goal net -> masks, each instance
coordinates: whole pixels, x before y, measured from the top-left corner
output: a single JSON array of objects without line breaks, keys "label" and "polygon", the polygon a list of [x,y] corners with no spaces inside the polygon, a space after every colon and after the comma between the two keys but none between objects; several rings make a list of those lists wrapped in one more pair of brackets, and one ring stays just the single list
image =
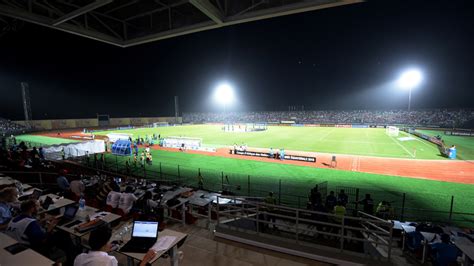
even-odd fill
[{"label": "goal net", "polygon": [[171,136],[163,139],[162,144],[163,147],[176,148],[182,148],[184,143],[184,148],[189,149],[200,149],[202,143],[202,139],[201,138],[181,137],[175,137]]},{"label": "goal net", "polygon": [[388,126],[386,129],[386,134],[393,137],[397,137],[399,134],[399,128],[398,128],[394,126]]}]

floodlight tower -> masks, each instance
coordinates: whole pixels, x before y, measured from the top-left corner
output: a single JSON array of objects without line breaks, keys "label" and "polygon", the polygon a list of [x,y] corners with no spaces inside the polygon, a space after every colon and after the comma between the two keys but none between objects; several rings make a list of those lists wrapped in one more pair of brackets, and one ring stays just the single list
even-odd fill
[{"label": "floodlight tower", "polygon": [[404,72],[403,72],[398,81],[400,88],[409,90],[408,109],[409,112],[411,108],[411,95],[412,89],[418,86],[421,82],[423,78],[421,71],[417,69],[410,69]]},{"label": "floodlight tower", "polygon": [[25,119],[25,123],[29,125],[31,118],[32,120],[31,105],[29,89],[29,86],[27,82],[21,82],[22,99],[24,112]]}]

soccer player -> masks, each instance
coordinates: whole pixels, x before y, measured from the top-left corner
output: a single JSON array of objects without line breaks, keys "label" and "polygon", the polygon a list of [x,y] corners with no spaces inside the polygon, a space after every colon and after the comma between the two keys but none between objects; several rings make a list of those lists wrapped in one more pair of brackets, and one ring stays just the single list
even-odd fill
[{"label": "soccer player", "polygon": [[140,159],[141,165],[143,167],[144,167],[145,161],[145,153],[142,151]]},{"label": "soccer player", "polygon": [[284,160],[285,154],[285,152],[283,148],[280,150],[280,160]]},{"label": "soccer player", "polygon": [[270,148],[269,155],[270,153],[269,158],[274,158],[274,153],[273,148]]}]

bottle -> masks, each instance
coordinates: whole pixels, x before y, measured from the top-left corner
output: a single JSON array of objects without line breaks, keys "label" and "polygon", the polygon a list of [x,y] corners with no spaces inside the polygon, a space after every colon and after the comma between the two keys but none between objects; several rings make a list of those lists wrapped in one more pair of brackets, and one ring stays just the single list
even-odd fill
[{"label": "bottle", "polygon": [[81,197],[79,201],[79,210],[83,211],[85,208],[85,200],[81,194]]}]

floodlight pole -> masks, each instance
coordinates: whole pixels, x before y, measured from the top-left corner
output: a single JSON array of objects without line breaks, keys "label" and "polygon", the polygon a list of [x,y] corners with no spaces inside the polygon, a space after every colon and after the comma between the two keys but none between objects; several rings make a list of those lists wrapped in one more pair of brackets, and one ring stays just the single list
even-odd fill
[{"label": "floodlight pole", "polygon": [[410,112],[411,106],[411,97],[412,87],[410,87],[409,90],[408,106],[408,112]]}]

